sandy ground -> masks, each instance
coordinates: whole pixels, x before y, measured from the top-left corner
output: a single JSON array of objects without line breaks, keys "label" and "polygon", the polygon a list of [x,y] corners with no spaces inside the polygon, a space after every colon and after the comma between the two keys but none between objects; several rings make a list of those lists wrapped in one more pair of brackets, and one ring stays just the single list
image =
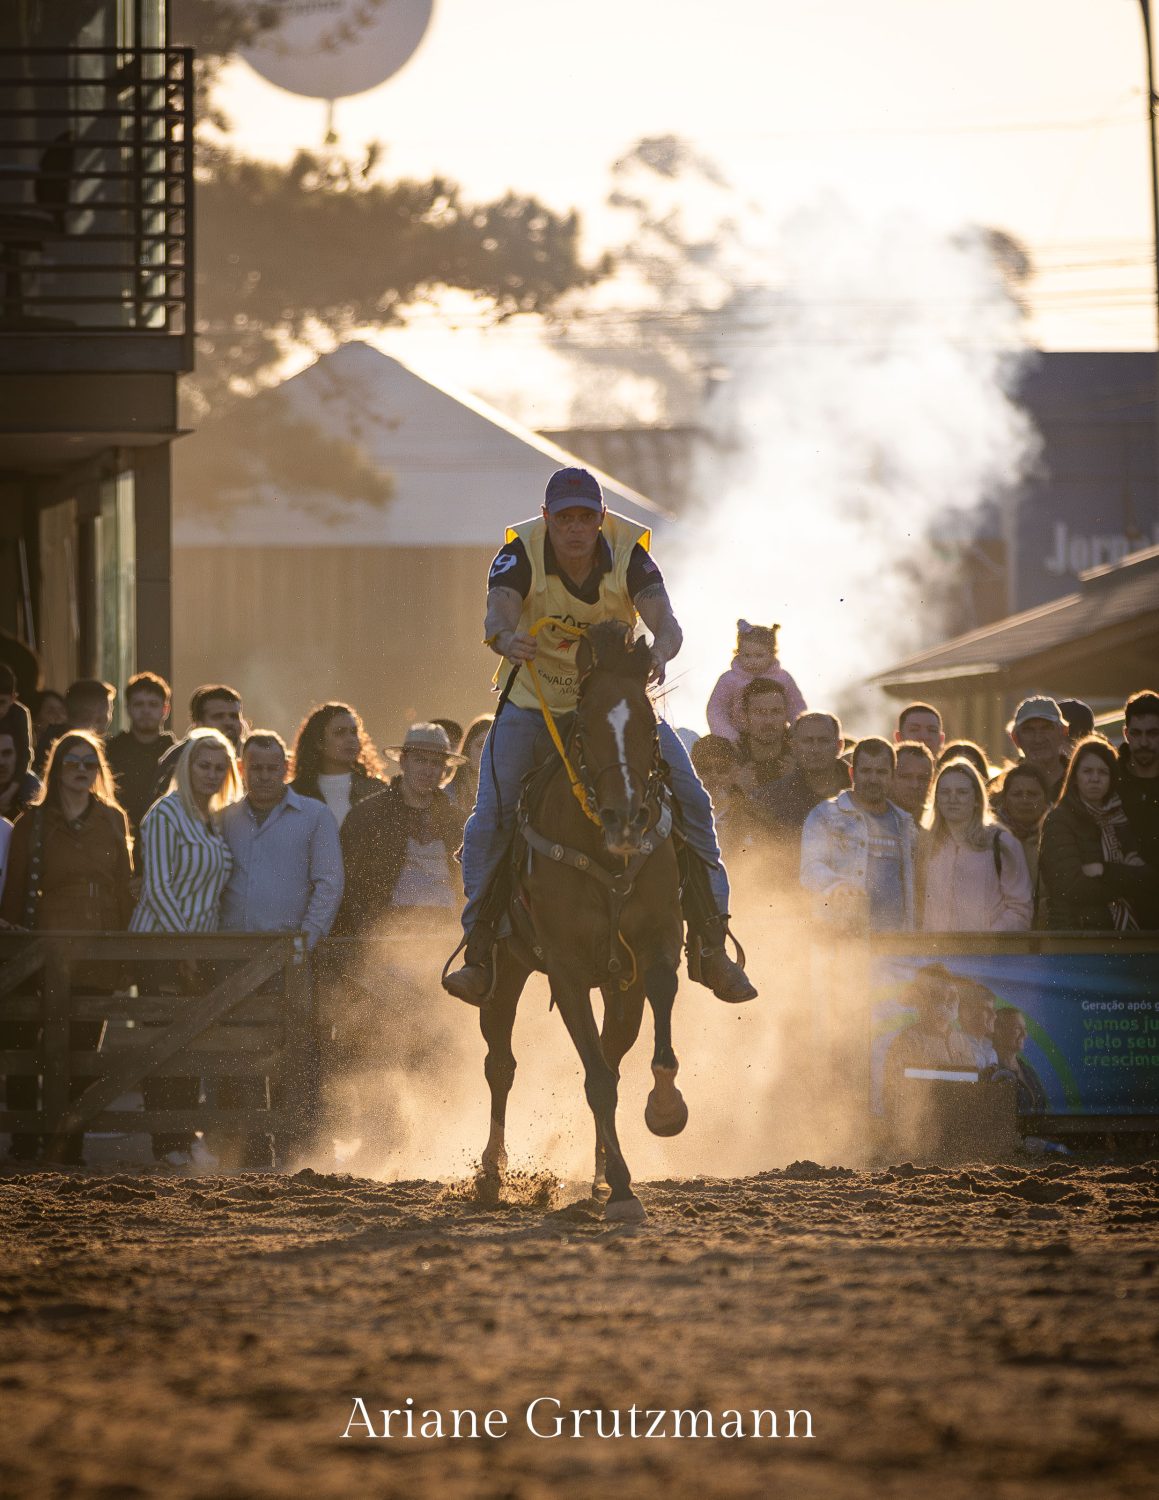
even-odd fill
[{"label": "sandy ground", "polygon": [[[0,1495],[6,1497],[318,1497],[623,1495],[1043,1497],[1154,1496],[1159,1455],[1159,1164],[1102,1166],[1048,1164],[851,1171],[800,1164],[750,1177],[645,1182],[646,1226],[606,1227],[592,1201],[544,1176],[521,1179],[501,1206],[478,1204],[467,1183],[381,1182],[306,1169],[292,1176],[169,1178],[132,1171],[0,1177]],[[776,1411],[781,1438],[536,1438],[526,1430],[525,1408],[537,1397],[556,1397],[563,1411],[696,1408]],[[342,1437],[360,1395],[377,1425],[381,1408],[505,1410],[508,1435],[493,1440]],[[785,1436],[788,1410],[811,1412],[813,1439]],[[539,1406],[545,1431],[557,1409]]]},{"label": "sandy ground", "polygon": [[[1029,1157],[998,1166],[888,1166],[865,1116],[863,986],[846,954],[808,955],[754,912],[744,922],[762,1001],[733,1008],[684,983],[674,1031],[691,1118],[683,1136],[661,1141],[643,1127],[651,1028],[623,1066],[619,1134],[650,1219],[642,1227],[608,1226],[587,1193],[594,1140],[577,1061],[540,979],[529,984],[514,1037],[520,1064],[507,1125],[515,1176],[504,1203],[489,1206],[474,1197],[472,1168],[487,1137],[488,1105],[477,1024],[434,983],[445,952],[411,944],[368,966],[360,1011],[343,1019],[361,1063],[333,1078],[317,1150],[282,1175],[184,1177],[147,1171],[147,1138],[88,1139],[89,1171],[25,1174],[0,1166],[0,1500],[248,1500],[252,1497],[441,1497],[724,1496],[1086,1499],[1156,1495],[1159,1443],[1159,1163],[1106,1165]],[[540,1432],[570,1410],[618,1413],[705,1411],[730,1431],[728,1412],[775,1411],[780,1437],[675,1437],[676,1417],[662,1416],[657,1437],[602,1438],[588,1417],[581,1437],[535,1437],[525,1412],[535,1399]],[[382,1409],[454,1410],[507,1413],[501,1438],[369,1437],[356,1397],[380,1432]]]}]

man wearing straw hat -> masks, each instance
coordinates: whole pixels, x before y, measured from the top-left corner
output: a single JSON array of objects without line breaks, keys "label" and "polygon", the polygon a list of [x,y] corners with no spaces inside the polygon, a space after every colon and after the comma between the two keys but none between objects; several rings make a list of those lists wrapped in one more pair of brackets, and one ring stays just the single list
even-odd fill
[{"label": "man wearing straw hat", "polygon": [[397,758],[401,774],[393,778],[386,789],[354,805],[343,823],[340,835],[346,876],[345,892],[334,930],[336,935],[366,935],[388,917],[431,926],[451,920],[458,905],[458,879],[453,857],[462,833],[462,817],[443,789],[466,758],[453,752],[445,729],[434,723],[412,723],[401,745],[387,747],[386,754]]},{"label": "man wearing straw hat", "polygon": [[[649,530],[605,509],[600,481],[586,469],[569,466],[551,475],[540,515],[510,528],[489,572],[485,642],[515,670],[511,691],[495,720],[484,747],[475,806],[465,828],[462,861],[467,903],[462,917],[467,940],[464,964],[442,980],[449,993],[471,1004],[483,1004],[490,991],[497,916],[483,900],[513,835],[520,782],[549,742],[544,717],[524,663],[534,661],[548,708],[555,715],[575,709],[578,691],[574,634],[549,630],[533,635],[531,626],[546,616],[575,628],[618,619],[634,625],[638,617],[652,634],[652,682],[662,684],[667,663],[679,652],[683,639],[658,568],[648,554]],[[757,995],[742,968],[724,952],[730,889],[713,822],[711,802],[674,730],[661,720],[658,734],[691,857],[685,894],[694,972],[721,999],[736,1003]]]}]

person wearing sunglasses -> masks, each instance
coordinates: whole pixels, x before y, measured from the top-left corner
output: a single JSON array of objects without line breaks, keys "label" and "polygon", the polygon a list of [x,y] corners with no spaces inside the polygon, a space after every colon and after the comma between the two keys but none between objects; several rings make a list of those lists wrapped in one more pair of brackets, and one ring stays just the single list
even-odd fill
[{"label": "person wearing sunglasses", "polygon": [[[130,885],[133,876],[127,818],[115,799],[114,786],[100,741],[90,732],[69,731],[52,746],[41,796],[17,819],[12,832],[7,874],[0,903],[0,920],[25,930],[126,930],[134,906]],[[36,1047],[36,1022],[11,1022],[0,1025],[0,1051],[30,1049]],[[36,1108],[36,1077],[7,1077],[8,1106],[13,1109]],[[72,1021],[70,1040],[72,1050],[94,1050],[100,1046],[102,1021]],[[9,1152],[16,1158],[29,1159],[37,1154],[36,1136],[14,1134]],[[81,1159],[81,1140],[71,1138],[64,1159],[77,1164]],[[82,1091],[89,1081],[81,1077],[73,1082]]]},{"label": "person wearing sunglasses", "polygon": [[69,731],[53,746],[40,796],[15,822],[0,915],[13,926],[43,930],[125,930],[132,912],[130,846],[126,816],[116,800],[113,782],[100,742],[91,732]]}]

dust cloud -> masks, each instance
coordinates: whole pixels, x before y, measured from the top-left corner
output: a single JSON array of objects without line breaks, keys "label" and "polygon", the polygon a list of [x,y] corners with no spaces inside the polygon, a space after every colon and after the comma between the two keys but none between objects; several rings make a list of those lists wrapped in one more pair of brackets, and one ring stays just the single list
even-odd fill
[{"label": "dust cloud", "polygon": [[[741,1175],[772,1169],[801,1158],[846,1166],[864,1160],[866,1018],[856,999],[866,991],[863,983],[845,983],[860,954],[851,942],[848,963],[829,935],[814,946],[798,892],[784,893],[764,875],[738,869],[735,926],[760,998],[741,1007],[724,1004],[682,972],[672,1023],[681,1089],[690,1109],[689,1124],[678,1138],[654,1138],[644,1124],[644,1102],[651,1086],[652,1019],[646,1007],[640,1037],[622,1065],[618,1117],[621,1144],[635,1180]],[[473,1175],[489,1133],[490,1101],[478,1013],[443,993],[438,978],[455,938],[388,938],[371,945],[357,982],[341,986],[332,1003],[338,1042],[328,1051],[323,1125],[316,1148],[302,1162],[319,1170],[341,1169],[382,1180],[457,1180]],[[591,1183],[595,1134],[577,1054],[558,1013],[550,1011],[547,980],[533,974],[520,1003],[513,1042],[518,1067],[506,1117],[510,1170],[532,1175],[547,1172],[570,1184]],[[593,993],[598,1019],[603,999]]]}]

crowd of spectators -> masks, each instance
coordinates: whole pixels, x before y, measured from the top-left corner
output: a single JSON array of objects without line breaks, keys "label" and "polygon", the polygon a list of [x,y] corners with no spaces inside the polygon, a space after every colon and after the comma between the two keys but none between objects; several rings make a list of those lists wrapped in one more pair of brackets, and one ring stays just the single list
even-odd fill
[{"label": "crowd of spectators", "polygon": [[[435,721],[392,750],[398,769],[391,779],[355,708],[336,702],[317,706],[302,720],[291,752],[274,732],[247,730],[240,693],[223,683],[200,687],[190,701],[191,730],[178,742],[169,731],[170,689],[156,673],[139,673],[124,691],[125,729],[108,737],[117,691],[101,680],[79,679],[62,695],[46,691],[30,710],[16,698],[13,673],[0,665],[0,870],[5,870],[2,916],[12,926],[63,922],[73,928],[127,923],[140,932],[302,929],[312,945],[333,928],[361,935],[403,911],[445,914],[459,903],[451,857],[477,787],[479,759],[492,716],[482,715],[463,730],[451,720]],[[712,796],[725,856],[763,850],[775,878],[805,890],[822,921],[846,928],[1005,932],[1040,926],[1112,931],[1154,926],[1159,862],[1159,696],[1137,693],[1127,705],[1124,744],[1117,751],[1095,731],[1091,710],[1078,700],[1034,696],[1020,703],[1010,726],[1011,762],[996,770],[981,747],[966,738],[947,742],[938,708],[919,702],[904,707],[890,736],[847,742],[836,714],[805,708],[800,690],[777,658],[777,628],[739,622],[735,660],[713,690],[708,710],[711,732],[695,743],[691,758]],[[112,900],[109,875],[74,869],[78,854],[114,825],[89,816],[81,787],[90,801],[123,816],[124,894]],[[60,864],[59,828],[72,832],[72,863]]]},{"label": "crowd of spectators", "polygon": [[730,737],[716,731],[696,741],[691,758],[713,798],[725,858],[745,858],[780,890],[782,912],[792,908],[792,887],[799,886],[815,919],[841,931],[1014,932],[1038,928],[1115,932],[1159,929],[1159,693],[1132,694],[1124,709],[1123,744],[1116,749],[1096,728],[1090,707],[1078,700],[1035,695],[1020,702],[1008,727],[1010,753],[1004,766],[993,766],[984,748],[968,738],[947,740],[941,714],[933,704],[915,703],[903,707],[891,736],[847,740],[836,714],[806,709],[790,723],[785,687],[770,675],[733,683]]},{"label": "crowd of spectators", "polygon": [[[454,929],[461,897],[454,858],[473,791],[489,716],[468,726],[463,754],[438,723],[413,724],[401,744],[386,749],[395,774],[386,769],[353,706],[322,704],[303,719],[291,750],[275,731],[247,727],[240,693],[221,683],[200,687],[190,701],[191,728],[179,743],[165,727],[171,711],[170,687],[154,673],[132,677],[124,693],[128,728],[107,739],[116,693],[112,685],[91,679],[73,684],[38,730],[9,677],[0,669],[0,925],[17,930],[206,934],[218,932],[296,932],[311,950],[331,933],[364,937],[394,923],[402,930]],[[145,964],[132,976],[151,993],[191,994],[211,976],[192,964]],[[144,1086],[146,1108],[188,1110],[198,1103],[200,1079],[150,1076]],[[216,1103],[240,1109],[268,1105],[268,1083],[258,1078],[222,1078],[216,1085]],[[154,1156],[180,1166],[190,1160],[194,1131],[155,1135]],[[37,1045],[38,1022],[0,1023],[0,1050],[30,1050]],[[36,1108],[37,1078],[8,1075],[5,1086],[9,1109]],[[269,1165],[269,1138],[250,1136],[235,1144],[240,1165]],[[73,1051],[99,1047],[104,1023],[73,1021],[69,1040]],[[16,1159],[34,1159],[42,1142],[18,1131],[9,1148]],[[68,1142],[68,1160],[80,1161],[80,1137]],[[87,992],[100,994],[100,975]],[[463,777],[456,796],[447,787]]]},{"label": "crowd of spectators", "polygon": [[[353,705],[331,701],[310,710],[289,747],[275,731],[248,727],[240,693],[220,682],[199,687],[189,703],[191,727],[179,741],[170,730],[171,692],[158,675],[142,671],[125,685],[125,729],[109,737],[117,695],[112,685],[88,678],[24,706],[8,669],[0,665],[0,924],[19,929],[153,933],[300,932],[311,949],[329,935],[365,937],[388,931],[453,933],[462,897],[455,856],[478,783],[480,757],[493,717],[420,722],[380,755]],[[931,703],[907,704],[891,731],[849,742],[835,713],[808,707],[776,655],[776,628],[739,624],[736,659],[714,690],[708,716],[713,730],[692,745],[691,759],[713,800],[721,846],[741,887],[748,871],[781,891],[785,913],[840,931],[1014,932],[1035,927],[1113,933],[1159,929],[1159,694],[1140,691],[1127,700],[1121,748],[1101,736],[1085,703],[1036,695],[1020,703],[1009,726],[1011,754],[1000,768],[970,739],[946,740],[942,715]],[[184,1110],[197,1102],[197,1079],[155,1078],[148,1085],[149,1105]],[[35,1046],[35,1023],[0,1025],[0,1050]],[[156,1137],[157,1157],[184,1159],[192,1132]],[[29,1107],[37,1080],[8,1077],[9,1107]],[[160,990],[190,990],[197,975],[178,969],[157,979]],[[75,1023],[73,1047],[99,1046],[100,1023]],[[253,1104],[239,1081],[219,1083],[221,1100]],[[16,1136],[13,1155],[35,1155],[36,1140]],[[968,1032],[969,998],[958,998],[961,1036]],[[1019,1039],[1003,1038],[1011,1060]]]}]

